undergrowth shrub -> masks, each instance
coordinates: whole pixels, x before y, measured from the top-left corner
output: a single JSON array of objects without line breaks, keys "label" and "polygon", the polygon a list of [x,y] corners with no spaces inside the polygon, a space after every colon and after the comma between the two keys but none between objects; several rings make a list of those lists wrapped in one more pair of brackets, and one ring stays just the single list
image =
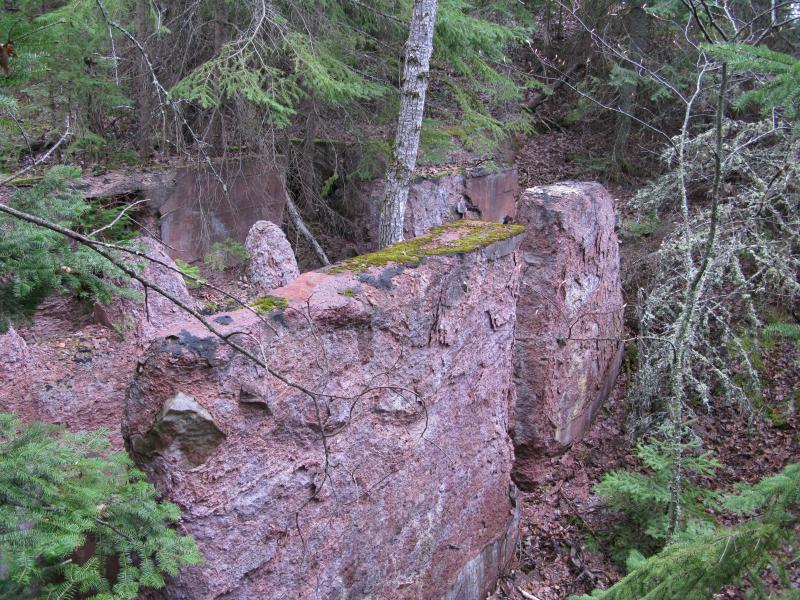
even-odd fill
[{"label": "undergrowth shrub", "polygon": [[[791,312],[800,300],[800,161],[800,137],[795,129],[771,120],[752,123],[728,120],[724,124],[725,159],[721,166],[721,192],[717,238],[708,268],[704,292],[698,300],[691,319],[683,379],[686,384],[689,409],[711,411],[715,398],[728,398],[748,413],[762,394],[760,376],[750,341],[762,328],[771,307],[784,307]],[[693,199],[688,244],[682,225],[666,237],[654,258],[657,266],[647,290],[640,290],[638,367],[630,393],[631,418],[630,431],[639,436],[664,420],[671,360],[670,346],[664,341],[671,339],[678,322],[687,283],[686,256],[701,256],[707,239],[710,210],[705,199],[714,175],[713,130],[696,135],[686,146],[686,182]],[[666,215],[675,210],[674,199],[679,196],[679,173],[676,167],[640,191],[634,200],[642,216]],[[663,155],[668,165],[675,165],[676,155],[671,149]]]},{"label": "undergrowth shrub", "polygon": [[[4,332],[11,323],[29,318],[42,301],[53,292],[68,293],[83,301],[109,303],[115,294],[131,298],[137,295],[124,285],[128,278],[110,262],[86,246],[76,244],[61,234],[3,214],[0,217],[0,333]],[[69,184],[81,174],[78,168],[60,165],[48,171],[38,184],[29,190],[17,192],[9,202],[9,206],[67,228],[86,231],[91,223],[98,219],[98,208],[87,203],[78,192],[70,188]]]},{"label": "undergrowth shrub", "polygon": [[[53,425],[38,423],[23,426],[13,414],[0,414],[0,597],[18,599],[79,597],[94,600],[135,599],[143,588],[161,588],[165,585],[164,575],[176,575],[180,566],[198,564],[202,558],[192,538],[177,534],[171,527],[180,517],[178,506],[157,500],[155,491],[125,453],[110,453],[106,432],[71,434]],[[88,551],[89,559],[80,560]]]},{"label": "undergrowth shrub", "polygon": [[205,280],[201,278],[200,267],[197,265],[193,265],[179,258],[175,259],[176,266],[183,276],[185,284],[190,288],[199,288],[204,284]]},{"label": "undergrowth shrub", "polygon": [[800,324],[796,323],[776,322],[778,323],[771,323],[764,327],[763,332],[764,335],[769,338],[781,338],[789,340],[793,342],[797,345],[800,345]]},{"label": "undergrowth shrub", "polygon": [[[620,470],[607,473],[595,487],[595,492],[604,498],[609,509],[622,514],[624,518],[609,534],[611,555],[619,564],[629,560],[631,552],[650,554],[660,549],[669,537],[668,530],[668,511],[670,500],[670,480],[674,454],[669,451],[669,443],[656,437],[636,446],[635,454],[644,466],[644,472]],[[715,493],[692,482],[693,478],[711,476],[721,465],[707,452],[699,452],[700,444],[696,439],[685,444],[682,461],[682,470],[688,476],[681,490],[681,503],[683,514],[681,532],[695,533],[710,528],[709,516],[705,509],[718,498]]]},{"label": "undergrowth shrub", "polygon": [[[798,544],[797,528],[800,524],[800,462],[785,467],[778,475],[764,478],[754,485],[739,484],[733,493],[724,495],[714,502],[712,507],[733,525],[716,525],[693,529],[685,528],[661,551],[648,558],[637,552],[628,563],[630,573],[607,590],[596,590],[590,595],[574,596],[572,600],[707,600],[729,583],[750,590],[750,595],[761,599],[772,598],[763,577],[767,571],[777,576],[777,582],[786,590],[780,598],[796,600],[800,595],[793,584],[788,568],[795,561]],[[641,495],[644,507],[649,501]]]},{"label": "undergrowth shrub", "polygon": [[248,254],[243,244],[234,240],[228,240],[224,242],[214,242],[204,257],[204,264],[210,269],[216,271],[224,271],[225,269],[244,262],[248,259]]}]

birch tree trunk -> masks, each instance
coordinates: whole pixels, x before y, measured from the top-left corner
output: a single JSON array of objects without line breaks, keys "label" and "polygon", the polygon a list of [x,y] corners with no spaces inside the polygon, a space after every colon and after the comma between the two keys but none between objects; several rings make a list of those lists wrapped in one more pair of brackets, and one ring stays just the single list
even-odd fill
[{"label": "birch tree trunk", "polygon": [[379,246],[385,247],[403,240],[404,218],[410,180],[416,165],[428,79],[430,60],[433,48],[433,38],[437,4],[437,0],[414,0],[408,38],[405,47],[404,67],[401,82],[401,97],[398,124],[392,160],[385,179],[385,193],[381,209],[379,232]]}]

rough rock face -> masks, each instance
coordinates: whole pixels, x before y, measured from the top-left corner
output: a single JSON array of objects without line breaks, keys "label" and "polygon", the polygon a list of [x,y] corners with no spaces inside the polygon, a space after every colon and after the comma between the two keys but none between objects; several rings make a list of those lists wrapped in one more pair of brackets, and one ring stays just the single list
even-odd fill
[{"label": "rough rock face", "polygon": [[[488,221],[504,222],[508,218],[514,218],[519,187],[517,169],[512,167],[488,174],[480,170],[449,172],[438,175],[417,178],[412,183],[409,190],[404,229],[406,239],[422,235],[433,227],[462,218],[478,218]],[[369,232],[377,232],[380,212],[380,204],[384,189],[382,181],[374,181],[354,195],[365,205],[365,210],[370,216]]]},{"label": "rough rock face", "polygon": [[618,242],[614,232],[615,218],[613,201],[601,184],[567,182],[560,184],[529,189],[522,193],[517,220],[528,228],[522,246],[523,274],[518,304],[515,355],[515,381],[517,388],[515,439],[516,454],[515,479],[522,485],[535,478],[538,458],[560,452],[582,438],[608,394],[618,371],[622,355],[623,306],[620,283]]},{"label": "rough rock face", "polygon": [[247,237],[245,245],[249,256],[248,273],[251,282],[258,288],[261,293],[267,293],[274,289],[288,284],[300,275],[296,259],[290,244],[280,227],[270,221],[257,221],[252,227]]},{"label": "rough rock face", "polygon": [[[230,338],[267,362],[273,374],[226,346],[196,322],[180,323],[155,342],[141,360],[126,401],[123,429],[128,449],[161,491],[184,509],[184,528],[196,538],[206,563],[186,570],[168,585],[165,596],[172,599],[333,598],[483,599],[514,553],[518,514],[510,475],[514,451],[508,434],[515,398],[511,377],[515,311],[519,278],[518,246],[521,228],[477,222],[461,222],[444,228],[432,241],[411,241],[328,270],[305,273],[288,286],[275,290],[275,309],[261,319],[245,309],[208,318],[221,333],[238,332]],[[165,415],[176,411],[176,397],[194,425],[164,427]],[[401,257],[407,263],[386,262]]]},{"label": "rough rock face", "polygon": [[145,436],[136,438],[133,451],[142,456],[152,457],[157,454],[166,457],[183,467],[190,468],[204,463],[214,451],[224,437],[208,412],[191,397],[181,392],[166,401],[156,421]]},{"label": "rough rock face", "polygon": [[[167,254],[164,246],[148,238],[144,238],[139,242],[147,256],[158,262],[148,261],[145,265],[143,275],[147,280],[158,285],[188,306],[195,307],[196,302],[189,293],[182,275],[176,271],[176,264]],[[144,313],[137,320],[143,328],[142,333],[146,339],[150,339],[154,335],[177,320],[185,319],[185,313],[171,301],[159,294],[151,291],[147,296],[147,308],[145,312],[143,305],[135,308]],[[142,291],[140,284],[133,282],[134,287]]]},{"label": "rough rock face", "polygon": [[[257,159],[227,160],[215,165],[215,173],[209,168],[186,167],[176,170],[172,184],[151,192],[152,204],[159,209],[162,241],[173,249],[170,256],[188,261],[201,259],[214,242],[225,242],[231,240],[243,243],[253,223],[261,219],[281,223],[285,201],[284,181],[285,166]],[[220,181],[225,182],[226,190]]]},{"label": "rough rock face", "polygon": [[[214,162],[212,167],[183,166],[158,170],[112,171],[99,176],[84,175],[76,185],[86,199],[92,199],[124,196],[145,198],[149,210],[145,220],[160,230],[162,240],[170,250],[171,257],[194,261],[202,258],[214,242],[237,241],[243,243],[253,223],[261,219],[281,223],[285,201],[284,186],[286,167],[282,157],[273,159],[261,158],[232,159]],[[0,202],[4,197],[4,191],[0,191]]]},{"label": "rough rock face", "polygon": [[27,345],[24,339],[17,333],[13,327],[9,327],[8,331],[4,334],[0,334],[0,382],[10,382],[12,375],[25,371],[30,357],[30,353]]},{"label": "rough rock face", "polygon": [[473,173],[465,179],[464,195],[473,206],[477,209],[482,220],[502,222],[515,216],[517,196],[519,192],[518,174],[515,167],[495,172],[483,173]]},{"label": "rough rock face", "polygon": [[[138,337],[148,340],[175,321],[185,318],[184,311],[159,293],[150,290],[146,296],[146,307],[144,302],[120,301],[108,306],[95,306],[93,316],[96,322],[109,328],[134,329]],[[163,289],[188,306],[195,307],[196,302],[189,293],[184,280],[172,258],[168,255],[164,246],[149,238],[140,238],[136,243],[150,260],[144,262],[144,268],[141,274],[145,279]],[[143,285],[133,280],[130,286],[144,297]]]}]

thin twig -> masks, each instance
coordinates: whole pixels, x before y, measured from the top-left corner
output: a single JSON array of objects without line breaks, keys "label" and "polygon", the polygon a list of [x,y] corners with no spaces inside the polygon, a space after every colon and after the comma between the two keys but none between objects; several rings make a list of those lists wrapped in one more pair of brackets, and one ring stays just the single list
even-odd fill
[{"label": "thin twig", "polygon": [[113,227],[124,216],[127,211],[140,204],[148,202],[148,199],[143,199],[135,202],[124,207],[114,219],[108,224],[88,234],[88,237],[94,237],[100,233]]}]

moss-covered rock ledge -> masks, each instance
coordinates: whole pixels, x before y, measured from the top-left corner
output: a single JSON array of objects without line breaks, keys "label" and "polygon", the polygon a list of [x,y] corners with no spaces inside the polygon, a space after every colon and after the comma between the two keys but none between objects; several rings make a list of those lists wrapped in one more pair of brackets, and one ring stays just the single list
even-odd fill
[{"label": "moss-covered rock ledge", "polygon": [[425,257],[472,252],[502,241],[508,240],[524,233],[525,227],[518,225],[511,225],[475,220],[461,220],[432,228],[427,235],[407,240],[377,251],[345,260],[325,269],[330,273],[338,273],[346,270],[356,273],[361,273],[372,267],[383,266],[389,263],[419,265]]}]

